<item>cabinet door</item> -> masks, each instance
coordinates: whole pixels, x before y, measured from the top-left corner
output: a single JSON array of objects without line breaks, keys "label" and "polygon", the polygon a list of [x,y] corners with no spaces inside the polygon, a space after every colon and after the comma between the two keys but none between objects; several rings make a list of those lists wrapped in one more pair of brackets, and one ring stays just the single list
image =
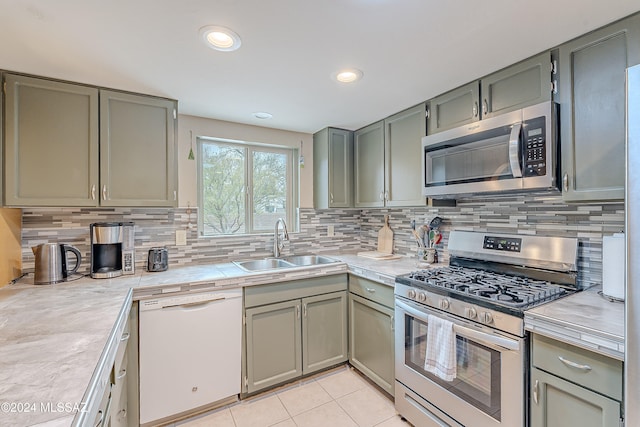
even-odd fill
[{"label": "cabinet door", "polygon": [[101,185],[100,192],[102,206],[177,206],[176,186],[175,135],[176,106],[174,101],[157,98],[103,90],[100,94],[100,170]]},{"label": "cabinet door", "polygon": [[482,118],[486,118],[512,111],[551,100],[551,75],[552,69],[550,52],[545,52],[485,77],[481,79],[482,111]]},{"label": "cabinet door", "polygon": [[344,362],[348,359],[347,318],[347,291],[302,298],[302,339],[303,375]]},{"label": "cabinet door", "polygon": [[561,104],[561,126],[563,197],[567,202],[610,200],[624,200],[625,162],[625,68],[640,62],[640,14],[586,35],[559,47],[560,75],[558,99]]},{"label": "cabinet door", "polygon": [[388,393],[394,396],[394,310],[371,301],[354,294],[349,294],[349,331],[350,343],[349,348],[349,362]]},{"label": "cabinet door", "polygon": [[531,397],[531,427],[564,427],[569,426],[592,427],[605,427],[618,426],[620,418],[620,403],[540,370],[533,367],[531,377],[532,392]]},{"label": "cabinet door", "polygon": [[370,125],[355,132],[354,137],[355,179],[355,199],[354,203],[355,207],[380,207],[384,206],[384,130],[383,121],[381,121]]},{"label": "cabinet door", "polygon": [[422,193],[422,183],[420,179],[422,166],[421,159],[421,139],[426,133],[426,104],[421,104],[394,115],[384,120],[385,136],[385,198],[386,206],[409,206],[426,205],[426,200]]},{"label": "cabinet door", "polygon": [[353,136],[351,132],[345,130],[330,128],[328,133],[329,165],[328,177],[329,191],[329,207],[335,208],[352,207],[353,140]]},{"label": "cabinet door", "polygon": [[475,81],[453,90],[430,100],[428,108],[427,130],[428,134],[432,134],[476,121],[480,119],[479,109],[480,89],[479,81]]},{"label": "cabinet door", "polygon": [[247,392],[252,393],[261,389],[278,384],[302,375],[301,312],[301,300],[295,300],[253,308],[246,309],[246,334]]},{"label": "cabinet door", "polygon": [[5,201],[7,206],[97,206],[98,166],[98,90],[90,87],[16,75],[6,74],[5,171]]}]

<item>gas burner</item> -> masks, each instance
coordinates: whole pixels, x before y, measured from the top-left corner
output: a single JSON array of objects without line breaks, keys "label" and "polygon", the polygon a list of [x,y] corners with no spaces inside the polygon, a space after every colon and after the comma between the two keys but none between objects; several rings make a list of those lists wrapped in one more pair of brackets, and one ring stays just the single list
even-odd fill
[{"label": "gas burner", "polygon": [[566,292],[564,288],[554,283],[530,278],[458,266],[450,266],[427,270],[421,270],[411,273],[408,277],[413,280],[433,287],[444,288],[458,294],[471,298],[492,301],[496,304],[504,305],[514,308],[521,308],[561,296]]}]

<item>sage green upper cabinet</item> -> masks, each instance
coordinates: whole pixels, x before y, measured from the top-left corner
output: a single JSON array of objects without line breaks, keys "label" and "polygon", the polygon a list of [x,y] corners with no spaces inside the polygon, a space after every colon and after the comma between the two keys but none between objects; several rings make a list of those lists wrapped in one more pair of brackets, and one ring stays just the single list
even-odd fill
[{"label": "sage green upper cabinet", "polygon": [[640,14],[630,17],[559,46],[560,77],[557,98],[560,103],[561,124],[562,180],[563,199],[568,202],[624,200],[625,163],[625,68],[640,63]]},{"label": "sage green upper cabinet", "polygon": [[421,161],[421,139],[426,135],[426,105],[423,103],[384,119],[385,136],[384,140],[385,152],[385,188],[384,201],[386,206],[414,206],[425,205],[426,200],[422,193],[422,183],[420,178],[422,166]]},{"label": "sage green upper cabinet", "polygon": [[508,67],[434,98],[429,101],[427,127],[428,134],[432,134],[504,113],[551,100],[552,88],[552,67],[551,54],[547,51]]},{"label": "sage green upper cabinet", "polygon": [[552,90],[552,62],[550,52],[545,52],[480,79],[482,100],[482,118],[488,118],[511,111],[551,100]]},{"label": "sage green upper cabinet", "polygon": [[355,198],[354,203],[355,207],[384,207],[384,159],[385,150],[384,143],[384,121],[379,121],[354,132],[354,160],[355,164],[354,171],[354,193]]},{"label": "sage green upper cabinet", "polygon": [[473,122],[480,119],[480,108],[479,104],[480,94],[480,87],[478,80],[431,99],[428,103],[428,109],[427,130],[428,134],[432,134]]},{"label": "sage green upper cabinet", "polygon": [[5,203],[9,206],[94,206],[98,204],[96,191],[99,185],[98,168],[98,90],[91,87],[5,73],[6,136],[5,143]]},{"label": "sage green upper cabinet", "polygon": [[424,103],[415,106],[354,132],[355,181],[355,207],[414,206],[425,205],[425,199],[422,195],[422,189],[419,177],[421,173],[421,138],[426,134],[426,107]]},{"label": "sage green upper cabinet", "polygon": [[314,208],[319,209],[353,207],[352,189],[353,185],[353,133],[347,130],[332,128],[326,128],[313,135]]},{"label": "sage green upper cabinet", "polygon": [[175,206],[177,202],[177,188],[175,164],[175,154],[176,148],[175,137],[176,103],[171,100],[105,90],[100,90],[100,193],[102,206]]}]

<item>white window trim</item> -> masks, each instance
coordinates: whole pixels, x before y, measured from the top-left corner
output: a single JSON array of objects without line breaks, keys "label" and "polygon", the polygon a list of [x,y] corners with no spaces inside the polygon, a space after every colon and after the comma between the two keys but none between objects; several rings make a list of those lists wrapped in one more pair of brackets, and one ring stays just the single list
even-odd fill
[{"label": "white window trim", "polygon": [[[198,211],[198,236],[204,238],[213,238],[247,236],[266,234],[273,234],[272,230],[255,230],[253,226],[253,197],[251,197],[251,186],[253,174],[252,157],[254,151],[278,153],[287,155],[286,177],[287,183],[287,195],[286,222],[290,232],[296,232],[299,228],[299,191],[300,187],[299,176],[298,149],[293,147],[212,137],[198,136],[196,140],[197,150],[197,189]],[[203,220],[204,214],[202,195],[203,163],[202,147],[204,143],[214,143],[242,148],[246,150],[244,173],[245,173],[245,229],[245,233],[225,234],[204,234]]]}]

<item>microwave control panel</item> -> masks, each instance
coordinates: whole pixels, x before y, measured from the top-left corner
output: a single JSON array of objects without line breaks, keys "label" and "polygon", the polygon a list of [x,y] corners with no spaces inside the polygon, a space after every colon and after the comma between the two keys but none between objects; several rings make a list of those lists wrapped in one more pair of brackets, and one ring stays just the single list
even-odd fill
[{"label": "microwave control panel", "polygon": [[524,127],[524,166],[523,175],[526,177],[543,176],[547,174],[546,166],[546,140],[545,117],[538,117],[538,118],[527,120]]}]

